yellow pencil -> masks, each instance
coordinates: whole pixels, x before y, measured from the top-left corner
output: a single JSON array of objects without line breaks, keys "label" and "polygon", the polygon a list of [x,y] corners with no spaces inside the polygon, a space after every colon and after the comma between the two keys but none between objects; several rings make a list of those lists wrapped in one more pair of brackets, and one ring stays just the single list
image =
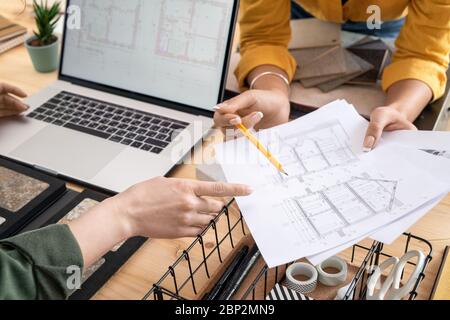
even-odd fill
[{"label": "yellow pencil", "polygon": [[258,150],[262,152],[263,154],[279,171],[287,176],[288,175],[284,170],[282,165],[261,143],[243,124],[238,124],[240,125],[236,125],[236,128],[240,130],[244,135],[246,137],[256,146]]}]

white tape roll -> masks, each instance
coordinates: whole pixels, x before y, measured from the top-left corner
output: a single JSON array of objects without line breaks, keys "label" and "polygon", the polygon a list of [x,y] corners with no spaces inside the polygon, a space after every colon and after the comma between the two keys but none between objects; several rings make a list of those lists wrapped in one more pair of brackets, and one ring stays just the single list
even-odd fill
[{"label": "white tape roll", "polygon": [[[293,290],[303,294],[311,292],[315,290],[317,285],[318,273],[316,269],[312,265],[305,263],[297,263],[290,265],[286,272],[286,277],[285,286]],[[307,280],[301,281],[294,278],[297,276],[302,276],[307,277]]]},{"label": "white tape roll", "polygon": [[[332,287],[340,285],[346,282],[348,271],[347,263],[342,259],[336,256],[335,256],[326,260],[317,266],[318,278],[319,282],[324,285]],[[338,270],[338,273],[331,274],[324,271],[327,268],[333,268]]]}]

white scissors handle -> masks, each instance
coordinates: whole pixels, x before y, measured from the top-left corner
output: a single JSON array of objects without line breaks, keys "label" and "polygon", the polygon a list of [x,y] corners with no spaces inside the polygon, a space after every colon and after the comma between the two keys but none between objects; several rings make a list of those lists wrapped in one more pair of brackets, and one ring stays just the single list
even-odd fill
[{"label": "white scissors handle", "polygon": [[[394,272],[393,287],[388,293],[385,300],[400,300],[407,296],[413,289],[416,282],[419,276],[423,269],[425,262],[425,255],[419,251],[415,250],[407,253],[402,257],[396,266]],[[400,287],[401,283],[401,277],[405,267],[409,260],[417,256],[417,261],[416,266],[409,279],[404,286]]]},{"label": "white scissors handle", "polygon": [[[407,296],[413,289],[415,284],[423,269],[426,259],[424,254],[421,251],[415,250],[407,253],[399,260],[397,257],[392,257],[386,260],[378,266],[375,267],[372,276],[368,279],[367,286],[367,292],[366,296],[367,300],[400,300]],[[415,268],[407,282],[404,286],[400,287],[401,283],[401,278],[407,263],[414,257],[417,257],[417,262]],[[383,272],[393,265],[393,267],[389,274],[388,274],[379,291],[375,295],[375,289],[379,286]]]},{"label": "white scissors handle", "polygon": [[[367,289],[366,300],[384,300],[384,297],[391,286],[393,282],[394,278],[394,273],[392,272],[395,268],[399,260],[397,257],[391,257],[382,263],[374,268],[372,276],[369,279],[367,283]],[[379,291],[375,295],[375,291],[379,285],[381,280],[381,276],[386,269],[392,266],[392,270],[389,274]]]}]

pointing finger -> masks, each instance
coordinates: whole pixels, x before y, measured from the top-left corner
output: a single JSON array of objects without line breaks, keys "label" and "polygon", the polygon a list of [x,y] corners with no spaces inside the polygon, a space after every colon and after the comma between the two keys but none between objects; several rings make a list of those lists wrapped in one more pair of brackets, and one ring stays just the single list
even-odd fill
[{"label": "pointing finger", "polygon": [[249,186],[238,184],[231,184],[220,182],[207,182],[197,181],[192,183],[192,189],[197,196],[225,197],[244,196],[250,195],[253,191]]}]

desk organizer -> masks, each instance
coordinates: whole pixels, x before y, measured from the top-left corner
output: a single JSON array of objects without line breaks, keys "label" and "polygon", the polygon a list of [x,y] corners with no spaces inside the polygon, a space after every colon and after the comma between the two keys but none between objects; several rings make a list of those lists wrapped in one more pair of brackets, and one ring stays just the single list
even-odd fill
[{"label": "desk organizer", "polygon": [[[249,234],[241,213],[233,199],[210,224],[193,242],[189,247],[185,249],[174,263],[166,268],[167,270],[142,299],[146,300],[200,300],[220,275],[227,265],[229,259],[225,259],[233,250],[249,241]],[[426,275],[426,270],[432,258],[432,245],[426,240],[412,234],[405,234],[397,240],[402,242],[403,252],[393,252],[393,248],[376,241],[370,242],[366,245],[355,245],[347,251],[346,261],[354,271],[354,275],[343,300],[366,300],[367,281],[371,274],[372,267],[382,262],[392,256],[401,256],[409,250],[420,249],[426,256],[426,261],[414,286],[407,299],[414,300],[417,296],[420,285]],[[239,300],[263,300],[276,284],[283,281],[286,270],[290,264],[271,269],[270,270],[261,258],[260,264],[257,264],[247,280],[233,298]],[[408,262],[405,273],[416,265],[412,262]]]}]

